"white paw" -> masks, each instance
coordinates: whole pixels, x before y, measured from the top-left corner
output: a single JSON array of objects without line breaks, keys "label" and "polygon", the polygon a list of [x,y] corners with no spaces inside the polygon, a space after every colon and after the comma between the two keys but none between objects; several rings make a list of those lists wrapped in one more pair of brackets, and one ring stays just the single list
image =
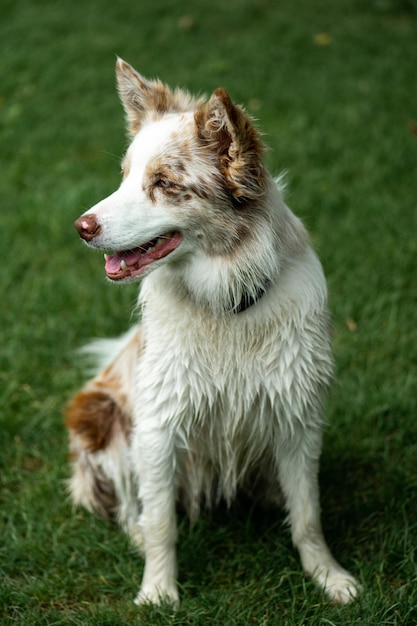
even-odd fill
[{"label": "white paw", "polygon": [[357,580],[345,570],[329,570],[325,576],[322,574],[318,576],[316,580],[323,588],[331,601],[337,604],[346,604],[352,601],[361,591],[361,587]]},{"label": "white paw", "polygon": [[142,587],[134,602],[139,606],[146,604],[152,604],[159,605],[166,602],[177,607],[179,606],[179,596],[177,587],[173,586],[166,589],[162,589],[159,587],[148,587],[144,588]]}]

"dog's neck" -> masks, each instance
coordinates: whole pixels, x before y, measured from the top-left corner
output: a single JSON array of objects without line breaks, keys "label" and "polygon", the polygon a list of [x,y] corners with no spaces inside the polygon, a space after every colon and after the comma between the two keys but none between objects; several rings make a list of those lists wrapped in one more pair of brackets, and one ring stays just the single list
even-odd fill
[{"label": "dog's neck", "polygon": [[265,295],[268,285],[262,286],[257,287],[255,295],[247,292],[243,293],[242,297],[239,303],[235,304],[229,311],[235,314],[239,314],[245,311],[251,307],[255,304]]}]

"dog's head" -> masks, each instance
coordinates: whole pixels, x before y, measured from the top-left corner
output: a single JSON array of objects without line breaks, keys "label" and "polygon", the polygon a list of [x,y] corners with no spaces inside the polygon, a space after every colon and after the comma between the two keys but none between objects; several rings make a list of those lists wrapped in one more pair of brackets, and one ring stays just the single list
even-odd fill
[{"label": "dog's head", "polygon": [[256,208],[265,189],[265,171],[262,162],[263,143],[250,118],[240,106],[234,104],[224,89],[217,89],[206,103],[180,90],[172,91],[158,81],[146,80],[120,58],[117,62],[117,80],[120,97],[125,110],[131,142],[122,163],[123,179],[118,190],[83,214],[75,223],[80,236],[91,246],[111,252],[106,258],[106,273],[110,279],[119,281],[139,278],[146,272],[164,262],[185,260],[197,251],[209,257],[230,255],[248,235],[256,217]]}]

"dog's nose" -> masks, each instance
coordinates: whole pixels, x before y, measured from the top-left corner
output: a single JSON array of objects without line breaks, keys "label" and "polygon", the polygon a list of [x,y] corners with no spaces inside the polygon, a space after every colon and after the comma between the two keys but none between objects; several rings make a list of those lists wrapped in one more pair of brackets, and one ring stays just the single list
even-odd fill
[{"label": "dog's nose", "polygon": [[99,234],[100,230],[100,225],[97,221],[95,214],[88,214],[82,216],[76,220],[74,224],[81,238],[86,241],[90,241]]}]

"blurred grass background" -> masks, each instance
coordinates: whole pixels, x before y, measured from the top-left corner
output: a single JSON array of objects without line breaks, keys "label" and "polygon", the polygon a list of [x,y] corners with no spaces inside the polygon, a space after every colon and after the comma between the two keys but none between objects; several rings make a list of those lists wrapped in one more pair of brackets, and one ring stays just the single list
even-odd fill
[{"label": "blurred grass background", "polygon": [[[413,0],[227,0],[152,0],[87,0],[83,4],[67,0],[2,0],[0,24],[0,316],[0,623],[33,625],[188,624],[192,625],[417,624],[417,463],[416,383],[417,379],[416,281],[417,253],[417,3]],[[72,350],[93,336],[110,336],[127,329],[136,295],[134,285],[118,289],[105,282],[101,258],[81,245],[71,223],[81,212],[115,189],[119,182],[119,162],[126,145],[123,116],[114,87],[115,54],[122,56],[142,73],[202,94],[222,85],[258,119],[270,149],[267,158],[272,171],[287,170],[288,203],[307,224],[327,273],[333,317],[337,374],[327,407],[328,420],[321,475],[323,519],[326,535],[338,559],[361,579],[365,592],[349,607],[333,607],[303,576],[281,513],[257,510],[247,502],[203,517],[190,532],[186,519],[180,522],[179,563],[182,606],[176,614],[168,607],[139,610],[131,603],[140,583],[142,564],[120,532],[82,511],[72,512],[63,483],[68,474],[66,433],[62,421],[62,408],[84,377]]]}]

